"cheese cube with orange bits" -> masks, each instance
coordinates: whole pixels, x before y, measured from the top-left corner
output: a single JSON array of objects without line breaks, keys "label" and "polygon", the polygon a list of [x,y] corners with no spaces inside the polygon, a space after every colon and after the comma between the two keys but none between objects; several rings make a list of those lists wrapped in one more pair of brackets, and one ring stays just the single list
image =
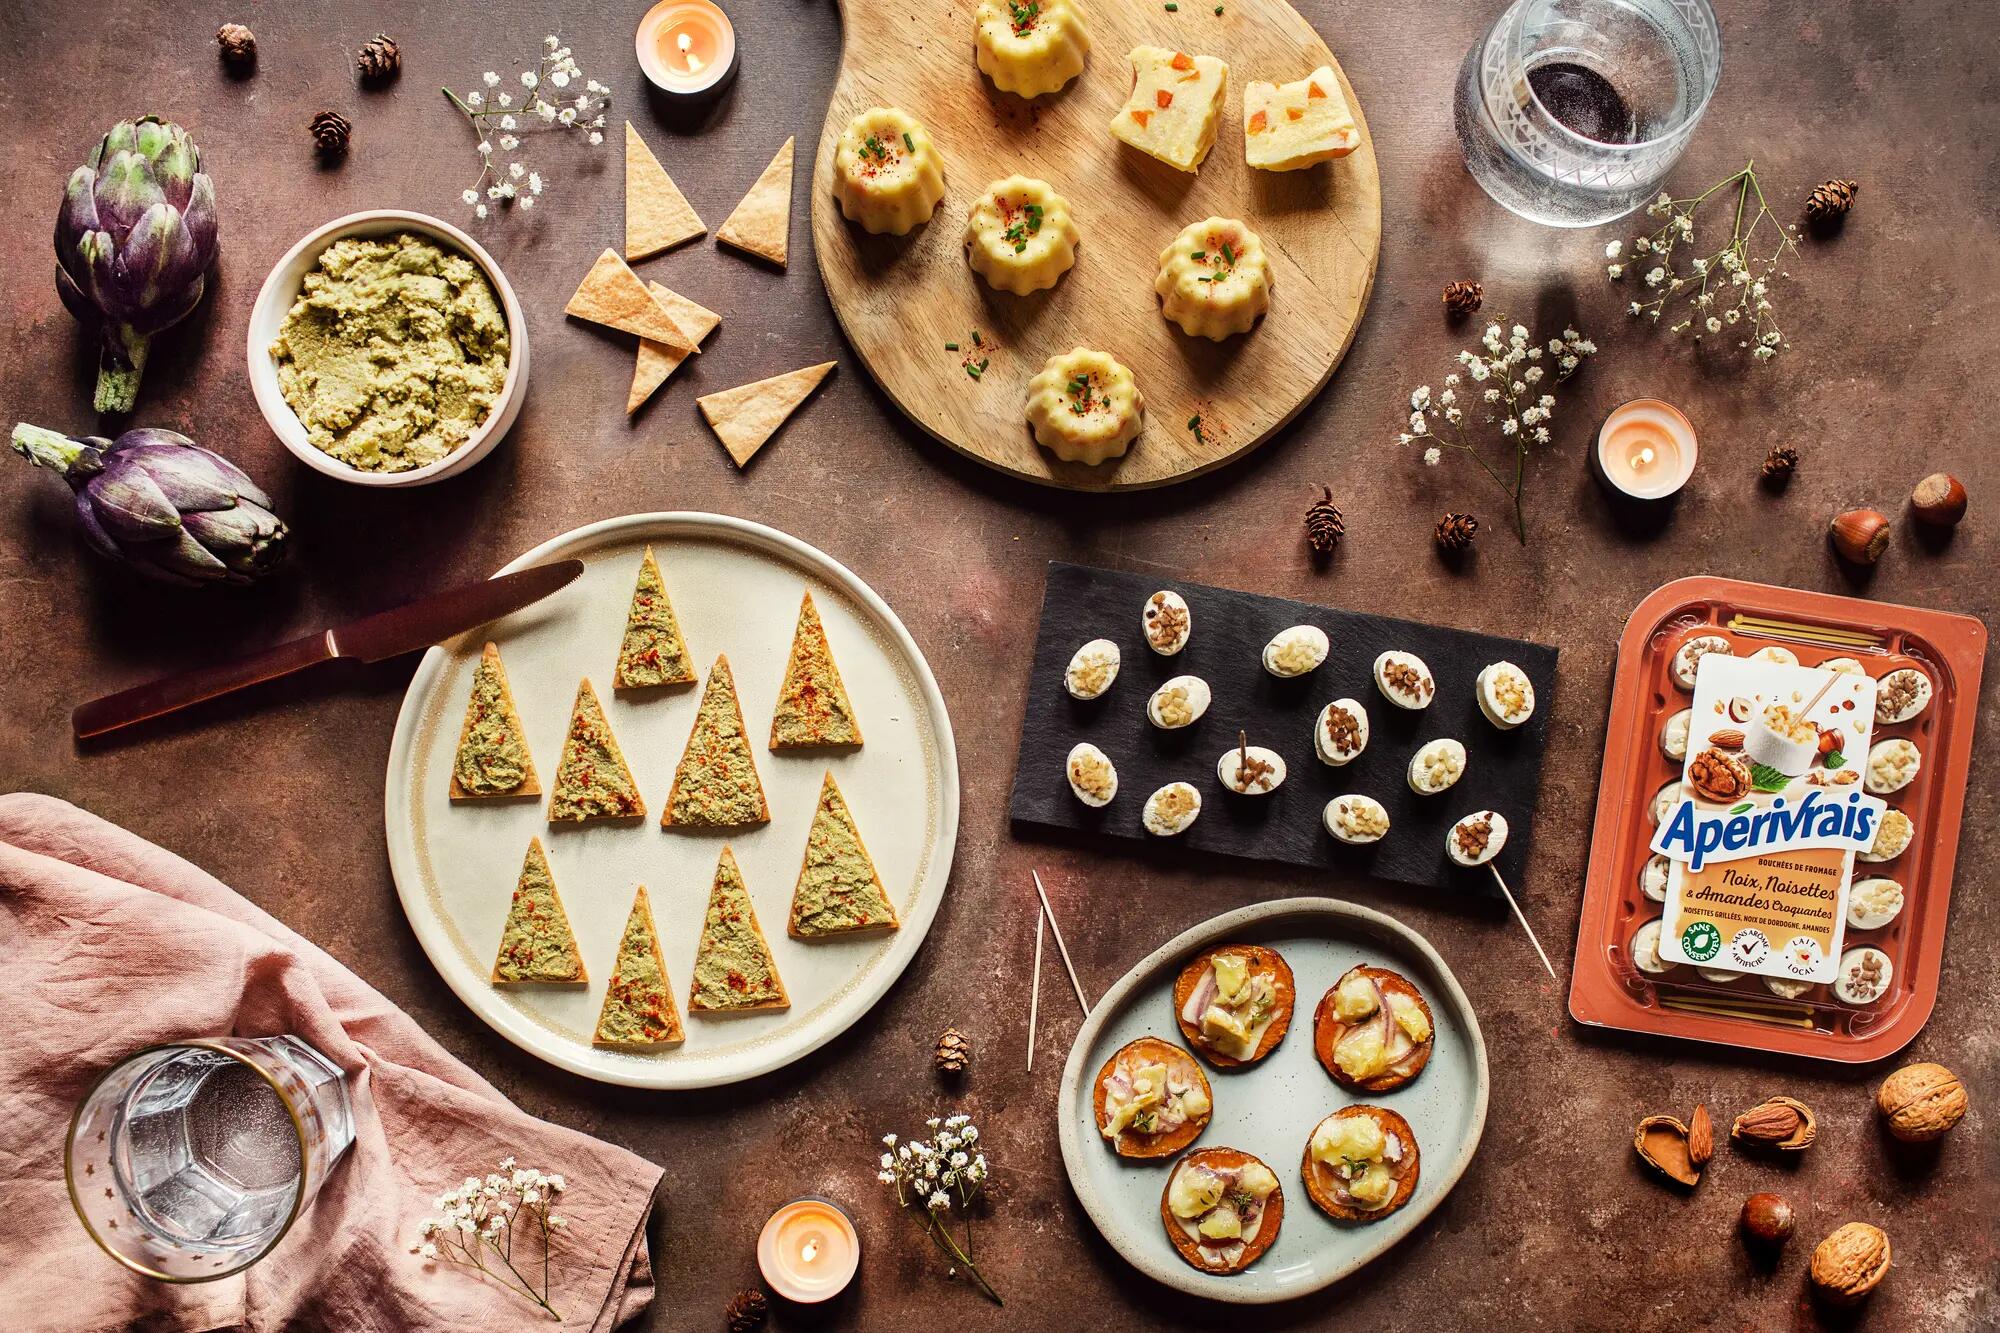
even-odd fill
[{"label": "cheese cube with orange bits", "polygon": [[1248,166],[1269,171],[1292,171],[1352,153],[1360,144],[1360,132],[1341,91],[1339,80],[1329,66],[1321,66],[1303,79],[1280,85],[1254,80],[1246,85],[1244,96],[1245,153]]},{"label": "cheese cube with orange bits", "polygon": [[1181,171],[1195,173],[1215,140],[1228,70],[1225,61],[1211,56],[1189,54],[1152,46],[1138,46],[1129,53],[1134,83],[1126,104],[1109,123],[1113,137]]}]

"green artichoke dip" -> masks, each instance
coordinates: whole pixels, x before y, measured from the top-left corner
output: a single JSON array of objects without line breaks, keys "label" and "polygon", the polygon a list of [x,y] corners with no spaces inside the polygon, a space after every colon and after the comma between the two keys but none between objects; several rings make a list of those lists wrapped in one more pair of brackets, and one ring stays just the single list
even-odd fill
[{"label": "green artichoke dip", "polygon": [[505,379],[511,344],[506,320],[493,288],[472,260],[413,233],[339,240],[322,252],[271,347],[281,390],[315,447],[358,470],[401,473],[439,461],[461,446],[492,412]]},{"label": "green artichoke dip", "polygon": [[483,658],[475,671],[467,721],[453,769],[460,789],[474,796],[506,795],[521,788],[529,775],[529,753],[511,718],[497,655]]}]

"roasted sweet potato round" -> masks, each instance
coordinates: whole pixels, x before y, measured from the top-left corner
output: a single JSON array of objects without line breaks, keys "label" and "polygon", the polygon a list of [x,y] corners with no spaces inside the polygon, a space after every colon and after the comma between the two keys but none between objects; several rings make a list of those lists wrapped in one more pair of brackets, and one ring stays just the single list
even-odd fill
[{"label": "roasted sweet potato round", "polygon": [[1174,1165],[1162,1193],[1160,1211],[1169,1239],[1184,1260],[1198,1270],[1220,1275],[1230,1275],[1244,1271],[1268,1250],[1277,1238],[1282,1224],[1284,1205],[1282,1186],[1276,1187],[1264,1202],[1255,1238],[1230,1259],[1212,1262],[1202,1254],[1200,1242],[1188,1235],[1170,1208],[1169,1201],[1175,1176],[1192,1165],[1219,1171],[1234,1171],[1251,1164],[1266,1165],[1253,1156],[1230,1147],[1212,1147],[1191,1152]]},{"label": "roasted sweet potato round", "polygon": [[[1255,1064],[1275,1050],[1288,1031],[1296,1000],[1295,982],[1289,965],[1276,951],[1258,945],[1228,944],[1206,950],[1192,958],[1177,977],[1173,993],[1175,1017],[1183,1035],[1193,1049],[1212,1066],[1224,1069]],[[1246,1060],[1215,1050],[1197,1024],[1186,1017],[1184,1010],[1209,969],[1215,956],[1224,952],[1245,956],[1251,977],[1269,976],[1274,988],[1274,1012],[1270,1023],[1261,1036],[1252,1054]]]},{"label": "roasted sweet potato round", "polygon": [[[1361,964],[1341,976],[1319,1001],[1314,1016],[1314,1054],[1331,1078],[1343,1086],[1366,1092],[1386,1092],[1400,1087],[1415,1079],[1427,1065],[1435,1040],[1435,1019],[1421,993],[1405,978],[1391,970]],[[1422,1042],[1413,1042],[1411,1050],[1381,1071],[1358,1080],[1341,1069],[1334,1056],[1339,1041],[1356,1026],[1341,1019],[1335,1009],[1335,997],[1341,985],[1359,973],[1371,978],[1383,993],[1382,1011],[1392,1035],[1399,1030],[1388,1010],[1387,994],[1402,994],[1415,1002],[1431,1031]],[[1371,1015],[1362,1022],[1383,1021],[1376,1015]]]},{"label": "roasted sweet potato round", "polygon": [[1170,1077],[1177,1072],[1209,1098],[1210,1107],[1198,1116],[1191,1116],[1173,1129],[1160,1134],[1142,1134],[1127,1128],[1110,1141],[1114,1151],[1124,1158],[1155,1159],[1175,1156],[1204,1132],[1213,1114],[1213,1093],[1197,1061],[1183,1048],[1154,1037],[1144,1037],[1127,1044],[1112,1055],[1096,1077],[1093,1099],[1094,1121],[1101,1133],[1111,1117],[1107,1113],[1107,1092],[1112,1075],[1122,1062],[1132,1069],[1146,1063],[1167,1064]]},{"label": "roasted sweet potato round", "polygon": [[[1418,1143],[1407,1121],[1395,1111],[1373,1106],[1349,1106],[1322,1119],[1309,1134],[1303,1151],[1302,1173],[1309,1198],[1322,1211],[1336,1219],[1363,1223],[1381,1220],[1402,1208],[1412,1196],[1420,1177],[1420,1155]],[[1396,1192],[1387,1204],[1379,1208],[1368,1208],[1342,1196],[1342,1181],[1331,1169],[1313,1159],[1312,1141],[1326,1121],[1361,1116],[1373,1118],[1386,1136],[1394,1136],[1405,1150],[1398,1162],[1384,1162],[1397,1184]]]}]

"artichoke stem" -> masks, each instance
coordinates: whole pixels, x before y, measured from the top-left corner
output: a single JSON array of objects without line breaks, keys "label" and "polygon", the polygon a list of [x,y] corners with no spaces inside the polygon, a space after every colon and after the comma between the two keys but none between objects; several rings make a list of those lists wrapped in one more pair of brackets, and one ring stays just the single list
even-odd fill
[{"label": "artichoke stem", "polygon": [[52,469],[76,485],[102,469],[97,450],[82,442],[57,432],[21,422],[13,430],[11,440],[12,448],[33,465]]},{"label": "artichoke stem", "polygon": [[95,410],[101,413],[130,413],[134,408],[142,374],[150,348],[150,336],[123,325],[115,326],[107,324],[103,330],[99,372],[93,400]]}]

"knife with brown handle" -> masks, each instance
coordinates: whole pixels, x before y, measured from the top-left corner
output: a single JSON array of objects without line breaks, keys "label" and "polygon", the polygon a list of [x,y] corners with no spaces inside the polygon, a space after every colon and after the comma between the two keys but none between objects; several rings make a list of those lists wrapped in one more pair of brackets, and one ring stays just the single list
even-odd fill
[{"label": "knife with brown handle", "polygon": [[571,583],[583,571],[582,561],[568,559],[457,587],[335,628],[318,631],[238,660],[173,675],[82,704],[72,712],[73,732],[78,739],[86,739],[339,658],[373,663],[429,646],[527,606]]}]

